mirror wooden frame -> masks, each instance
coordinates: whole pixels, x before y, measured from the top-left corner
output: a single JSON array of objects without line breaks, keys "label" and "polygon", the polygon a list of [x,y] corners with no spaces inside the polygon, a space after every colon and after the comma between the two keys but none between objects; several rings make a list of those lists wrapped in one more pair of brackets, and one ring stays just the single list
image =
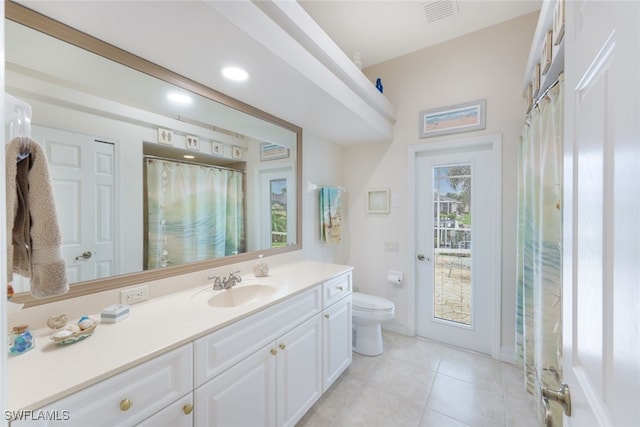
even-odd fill
[{"label": "mirror wooden frame", "polygon": [[[126,66],[250,115],[273,123],[296,133],[297,137],[296,162],[297,209],[296,222],[296,243],[285,247],[260,250],[261,255],[270,256],[302,249],[302,128],[288,122],[167,69],[89,35],[16,3],[7,0],[5,4],[5,18],[76,46]],[[70,286],[69,292],[60,296],[38,299],[24,293],[15,295],[11,301],[29,307],[110,290],[212,268],[250,260],[256,257],[255,251],[221,258],[169,267],[161,269],[144,271],[77,283]]]}]

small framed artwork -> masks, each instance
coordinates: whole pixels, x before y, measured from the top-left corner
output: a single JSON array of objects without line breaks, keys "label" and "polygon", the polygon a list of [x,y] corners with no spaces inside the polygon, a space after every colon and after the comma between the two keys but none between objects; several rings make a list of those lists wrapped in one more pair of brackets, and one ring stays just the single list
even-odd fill
[{"label": "small framed artwork", "polygon": [[186,149],[199,151],[200,149],[199,138],[196,136],[190,135],[186,135]]},{"label": "small framed artwork", "polygon": [[533,97],[537,96],[538,93],[540,89],[540,72],[541,66],[538,62],[534,68],[534,70],[532,80],[532,93]]},{"label": "small framed artwork", "polygon": [[553,32],[554,36],[553,41],[554,45],[559,45],[563,38],[565,30],[565,9],[564,0],[557,0],[554,12]]},{"label": "small framed artwork", "polygon": [[288,148],[280,145],[269,143],[262,143],[260,146],[260,161],[265,161],[281,159],[289,158],[290,153]]},{"label": "small framed artwork", "polygon": [[486,102],[484,99],[476,101],[444,107],[424,111],[420,112],[420,138],[486,129],[485,128],[485,116]]},{"label": "small framed artwork", "polygon": [[544,41],[542,45],[541,54],[541,69],[540,71],[541,75],[545,75],[548,71],[551,65],[552,59],[552,30],[549,30],[546,35]]},{"label": "small framed artwork", "polygon": [[232,158],[235,159],[239,160],[243,159],[243,151],[242,147],[237,146],[233,145],[235,146],[232,146]]},{"label": "small framed artwork", "polygon": [[389,189],[371,189],[367,191],[367,213],[378,214],[389,213]]},{"label": "small framed artwork", "polygon": [[212,141],[212,153],[215,154],[219,155],[223,155],[224,149],[224,145],[222,142]]}]

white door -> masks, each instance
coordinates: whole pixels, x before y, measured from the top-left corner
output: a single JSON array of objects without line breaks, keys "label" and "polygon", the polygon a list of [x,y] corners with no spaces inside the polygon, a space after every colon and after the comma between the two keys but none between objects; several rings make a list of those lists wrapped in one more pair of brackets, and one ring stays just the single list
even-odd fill
[{"label": "white door", "polygon": [[640,426],[640,236],[638,232],[640,213],[638,178],[640,163],[640,35],[638,27],[640,20],[640,1],[566,1],[565,68],[566,96],[563,286],[563,375],[571,391],[572,415],[565,418],[565,425],[582,426]]},{"label": "white door", "polygon": [[114,144],[98,140],[87,135],[33,125],[32,130],[33,138],[42,144],[46,151],[62,239],[62,254],[66,264],[68,282],[72,283],[112,276],[117,273],[115,263],[115,221]]},{"label": "white door", "polygon": [[499,160],[500,144],[499,137],[490,136],[469,140],[427,144],[415,156],[416,224],[416,331],[417,335],[498,357],[496,306],[499,297],[500,257],[500,231],[498,219],[500,215],[499,170],[496,166]]}]

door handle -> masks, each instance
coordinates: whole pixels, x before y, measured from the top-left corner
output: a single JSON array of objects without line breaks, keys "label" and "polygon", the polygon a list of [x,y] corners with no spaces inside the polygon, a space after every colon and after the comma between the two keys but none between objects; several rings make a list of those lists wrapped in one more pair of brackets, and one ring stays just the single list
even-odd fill
[{"label": "door handle", "polygon": [[430,260],[431,259],[422,254],[418,254],[417,257],[417,258],[419,261],[423,261],[425,260],[429,262]]},{"label": "door handle", "polygon": [[561,403],[565,416],[571,416],[571,405],[570,390],[568,384],[562,384],[559,390],[554,390],[547,387],[541,387],[540,391],[541,393],[541,397],[545,413],[544,422],[545,427],[553,427],[553,421],[549,400]]},{"label": "door handle", "polygon": [[82,255],[76,257],[75,259],[76,261],[80,259],[87,259],[91,258],[92,254],[92,252],[90,251],[86,251],[82,253]]}]

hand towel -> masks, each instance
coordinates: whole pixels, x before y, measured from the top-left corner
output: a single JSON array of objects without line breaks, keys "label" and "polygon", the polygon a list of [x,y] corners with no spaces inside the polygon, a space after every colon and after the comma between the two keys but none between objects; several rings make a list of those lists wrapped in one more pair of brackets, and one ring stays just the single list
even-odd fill
[{"label": "hand towel", "polygon": [[7,207],[7,236],[11,236],[11,241],[8,245],[7,251],[8,281],[12,280],[13,271],[23,276],[31,278],[30,287],[32,295],[37,298],[41,298],[63,294],[68,291],[65,264],[60,251],[61,238],[45,152],[36,141],[28,139],[29,155],[16,163],[20,150],[20,138],[15,138],[6,146],[6,185]]},{"label": "hand towel", "polygon": [[323,243],[334,244],[341,242],[341,226],[342,218],[341,191],[335,187],[324,187],[320,189],[320,239]]}]

